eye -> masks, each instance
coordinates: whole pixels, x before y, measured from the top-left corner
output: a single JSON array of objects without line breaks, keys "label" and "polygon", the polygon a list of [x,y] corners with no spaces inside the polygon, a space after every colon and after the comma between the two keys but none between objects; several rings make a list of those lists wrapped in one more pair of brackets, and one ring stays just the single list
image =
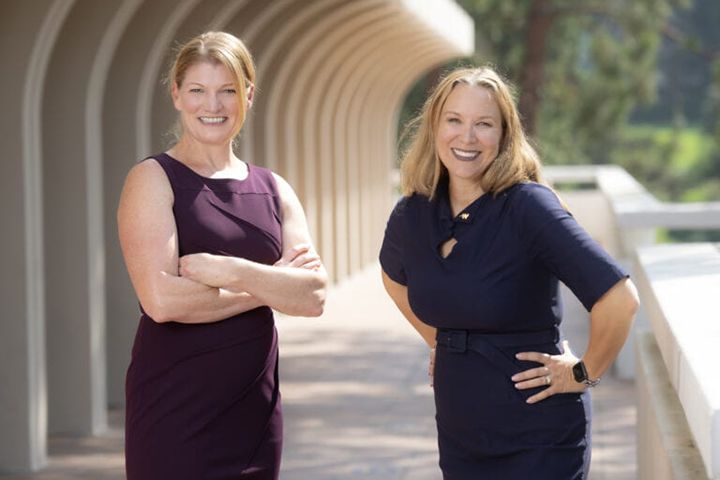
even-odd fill
[{"label": "eye", "polygon": [[477,125],[487,127],[491,127],[493,126],[492,123],[485,121],[480,121],[482,122],[478,122]]},{"label": "eye", "polygon": [[222,91],[224,92],[222,93],[232,94],[236,94],[236,90],[234,89],[226,89]]},{"label": "eye", "polygon": [[450,123],[461,123],[460,119],[456,117],[451,117],[446,120]]},{"label": "eye", "polygon": [[193,88],[189,90],[191,93],[202,93],[202,89],[198,88]]}]

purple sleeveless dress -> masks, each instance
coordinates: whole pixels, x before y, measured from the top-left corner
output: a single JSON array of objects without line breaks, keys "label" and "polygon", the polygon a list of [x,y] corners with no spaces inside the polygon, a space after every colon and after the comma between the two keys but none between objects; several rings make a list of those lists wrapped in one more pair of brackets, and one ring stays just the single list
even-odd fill
[{"label": "purple sleeveless dress", "polygon": [[[126,468],[128,480],[178,480],[243,479],[272,480],[278,478],[282,444],[282,417],[278,379],[278,353],[277,334],[271,309],[264,306],[221,321],[205,324],[156,323],[142,311],[126,379]],[[245,180],[205,178],[166,153],[153,157],[165,170],[174,192],[173,210],[177,227],[180,255],[203,252],[241,257],[263,264],[272,264],[282,256],[280,200],[272,173],[264,168],[248,165],[249,173]]]}]

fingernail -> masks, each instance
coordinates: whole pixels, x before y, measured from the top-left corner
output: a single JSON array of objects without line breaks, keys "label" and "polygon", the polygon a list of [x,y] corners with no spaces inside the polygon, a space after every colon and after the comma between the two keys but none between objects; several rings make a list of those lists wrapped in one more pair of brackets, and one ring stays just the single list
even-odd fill
[{"label": "fingernail", "polygon": [[517,381],[517,375],[513,375],[511,378],[511,380],[516,381]]},{"label": "fingernail", "polygon": [[517,359],[521,359],[522,358],[521,353],[520,355],[519,353],[515,355]]}]

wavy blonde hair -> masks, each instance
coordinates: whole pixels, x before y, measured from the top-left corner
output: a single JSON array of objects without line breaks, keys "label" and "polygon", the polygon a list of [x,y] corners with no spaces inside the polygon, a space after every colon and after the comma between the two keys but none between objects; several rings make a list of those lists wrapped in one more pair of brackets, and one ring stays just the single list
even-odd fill
[{"label": "wavy blonde hair", "polygon": [[202,62],[209,62],[216,65],[223,65],[230,72],[236,92],[239,109],[238,120],[233,132],[233,137],[237,136],[242,128],[247,114],[247,89],[255,83],[255,68],[251,53],[243,42],[232,34],[216,31],[209,31],[197,36],[189,41],[179,50],[168,75],[167,81],[172,92],[172,85],[181,86],[188,69],[195,64]]},{"label": "wavy blonde hair", "polygon": [[419,115],[408,124],[405,133],[411,132],[411,141],[403,156],[401,167],[401,189],[403,194],[407,196],[417,193],[432,199],[435,194],[440,180],[449,174],[437,155],[436,138],[442,111],[448,97],[456,85],[463,84],[481,87],[490,92],[498,104],[502,119],[502,136],[498,155],[487,168],[480,181],[482,189],[496,196],[506,189],[520,182],[529,181],[547,185],[541,174],[541,165],[538,155],[527,139],[521,123],[510,84],[490,67],[456,69],[445,75],[426,101]]}]

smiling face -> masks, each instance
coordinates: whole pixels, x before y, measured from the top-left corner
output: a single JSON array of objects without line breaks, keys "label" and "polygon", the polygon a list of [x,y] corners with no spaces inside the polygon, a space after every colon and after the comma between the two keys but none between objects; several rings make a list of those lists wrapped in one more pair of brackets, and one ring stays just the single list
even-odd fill
[{"label": "smiling face", "polygon": [[180,112],[184,133],[199,143],[212,145],[225,144],[231,142],[235,134],[241,112],[236,89],[232,76],[226,67],[220,64],[203,61],[192,65],[188,68],[180,85],[174,84],[172,90],[173,102],[176,109]]},{"label": "smiling face", "polygon": [[491,92],[486,88],[459,83],[453,89],[447,98],[440,115],[435,141],[438,156],[448,172],[451,185],[456,183],[479,182],[488,166],[498,156],[503,133],[501,113],[498,104]]}]

